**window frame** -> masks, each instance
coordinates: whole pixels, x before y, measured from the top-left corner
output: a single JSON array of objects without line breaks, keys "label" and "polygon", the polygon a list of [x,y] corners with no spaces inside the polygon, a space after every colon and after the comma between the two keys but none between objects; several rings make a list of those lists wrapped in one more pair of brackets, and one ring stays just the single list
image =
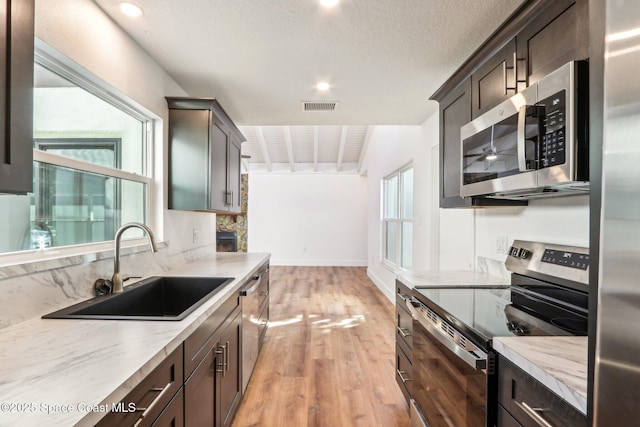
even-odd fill
[{"label": "window frame", "polygon": [[[136,173],[91,163],[39,149],[34,146],[32,161],[71,169],[75,171],[95,174],[141,184],[144,186],[144,223],[154,228],[154,216],[150,211],[155,202],[153,168],[154,131],[158,117],[112,87],[98,77],[90,73],[62,54],[36,38],[35,43],[34,62],[54,72],[80,88],[126,113],[141,122],[142,163],[140,173]],[[112,247],[113,239],[97,242],[83,243],[39,249],[30,249],[0,253],[0,265],[11,265],[25,261],[33,261],[98,252]],[[143,236],[128,239],[127,246],[145,243]],[[41,138],[34,135],[34,142],[47,140],[50,138]],[[76,139],[72,134],[63,139]],[[37,260],[32,256],[38,253]]]},{"label": "window frame", "polygon": [[[403,202],[406,191],[403,177],[406,172],[414,169],[413,162],[398,169],[387,176],[383,177],[381,185],[381,249],[381,259],[383,264],[388,268],[394,270],[398,269],[407,270],[411,268],[403,266],[403,252],[404,242],[402,229],[404,224],[409,223],[413,225],[413,209],[410,218],[406,218],[403,206]],[[397,178],[397,182],[395,204],[395,210],[398,218],[387,218],[388,207],[387,186],[387,182],[393,178]],[[387,258],[387,229],[390,224],[395,224],[397,235],[395,248],[396,258],[395,262]],[[411,238],[411,261],[413,261],[413,232]],[[412,189],[413,187],[413,177],[412,179]],[[411,196],[413,201],[413,192]]]}]

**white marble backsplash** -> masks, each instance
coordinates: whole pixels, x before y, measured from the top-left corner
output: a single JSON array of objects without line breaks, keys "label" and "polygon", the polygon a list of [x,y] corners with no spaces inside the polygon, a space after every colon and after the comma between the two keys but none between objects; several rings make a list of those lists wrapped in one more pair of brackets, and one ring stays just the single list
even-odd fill
[{"label": "white marble backsplash", "polygon": [[[40,316],[94,296],[94,281],[99,278],[111,278],[113,271],[113,250],[108,250],[80,255],[3,267],[0,267],[0,329]],[[152,253],[147,244],[121,249],[121,272],[125,278],[133,277],[126,285],[136,282],[134,277],[145,277],[162,273],[186,263],[194,262],[211,256],[216,252],[213,245],[169,256],[168,245],[161,242],[158,253]]]},{"label": "white marble backsplash", "polygon": [[509,281],[510,277],[510,272],[506,269],[504,261],[500,261],[493,259],[479,256],[477,259],[477,271],[483,273],[503,278]]}]

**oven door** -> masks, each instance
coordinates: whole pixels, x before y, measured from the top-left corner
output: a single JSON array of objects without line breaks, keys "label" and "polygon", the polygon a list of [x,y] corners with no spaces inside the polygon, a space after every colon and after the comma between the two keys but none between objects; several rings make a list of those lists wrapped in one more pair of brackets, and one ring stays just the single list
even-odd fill
[{"label": "oven door", "polygon": [[[406,303],[413,316],[413,379],[412,426],[425,425],[429,427],[482,427],[488,425],[488,420],[494,418],[487,416],[488,375],[485,368],[488,355],[470,343],[466,345],[475,349],[464,348],[464,337],[459,337],[456,330],[436,314],[414,298]],[[463,347],[459,344],[461,339]]]}]

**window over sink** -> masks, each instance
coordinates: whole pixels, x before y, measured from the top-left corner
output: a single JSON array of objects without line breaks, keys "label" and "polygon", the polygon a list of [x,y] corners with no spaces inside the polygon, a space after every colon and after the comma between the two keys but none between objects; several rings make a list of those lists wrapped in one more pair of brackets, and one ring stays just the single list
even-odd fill
[{"label": "window over sink", "polygon": [[34,71],[34,153],[33,192],[26,195],[0,195],[0,253],[12,252],[111,241],[117,229],[124,223],[134,221],[146,223],[151,179],[147,165],[152,119],[139,112],[124,99],[119,99],[95,79],[79,74],[65,61],[39,49],[36,44]]}]

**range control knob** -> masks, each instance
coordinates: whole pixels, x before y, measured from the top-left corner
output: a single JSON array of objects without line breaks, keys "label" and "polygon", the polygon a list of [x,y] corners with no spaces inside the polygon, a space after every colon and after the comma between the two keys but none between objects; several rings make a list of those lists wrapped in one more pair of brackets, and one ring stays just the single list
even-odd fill
[{"label": "range control knob", "polygon": [[520,249],[520,248],[515,247],[511,246],[509,250],[509,255],[514,257],[518,257],[518,256]]},{"label": "range control knob", "polygon": [[514,335],[521,336],[527,335],[529,331],[528,332],[527,328],[516,321],[511,321],[507,323],[508,330],[514,334]]},{"label": "range control knob", "polygon": [[529,250],[522,248],[521,248],[519,252],[519,257],[522,259],[527,259],[530,257],[531,253]]}]

